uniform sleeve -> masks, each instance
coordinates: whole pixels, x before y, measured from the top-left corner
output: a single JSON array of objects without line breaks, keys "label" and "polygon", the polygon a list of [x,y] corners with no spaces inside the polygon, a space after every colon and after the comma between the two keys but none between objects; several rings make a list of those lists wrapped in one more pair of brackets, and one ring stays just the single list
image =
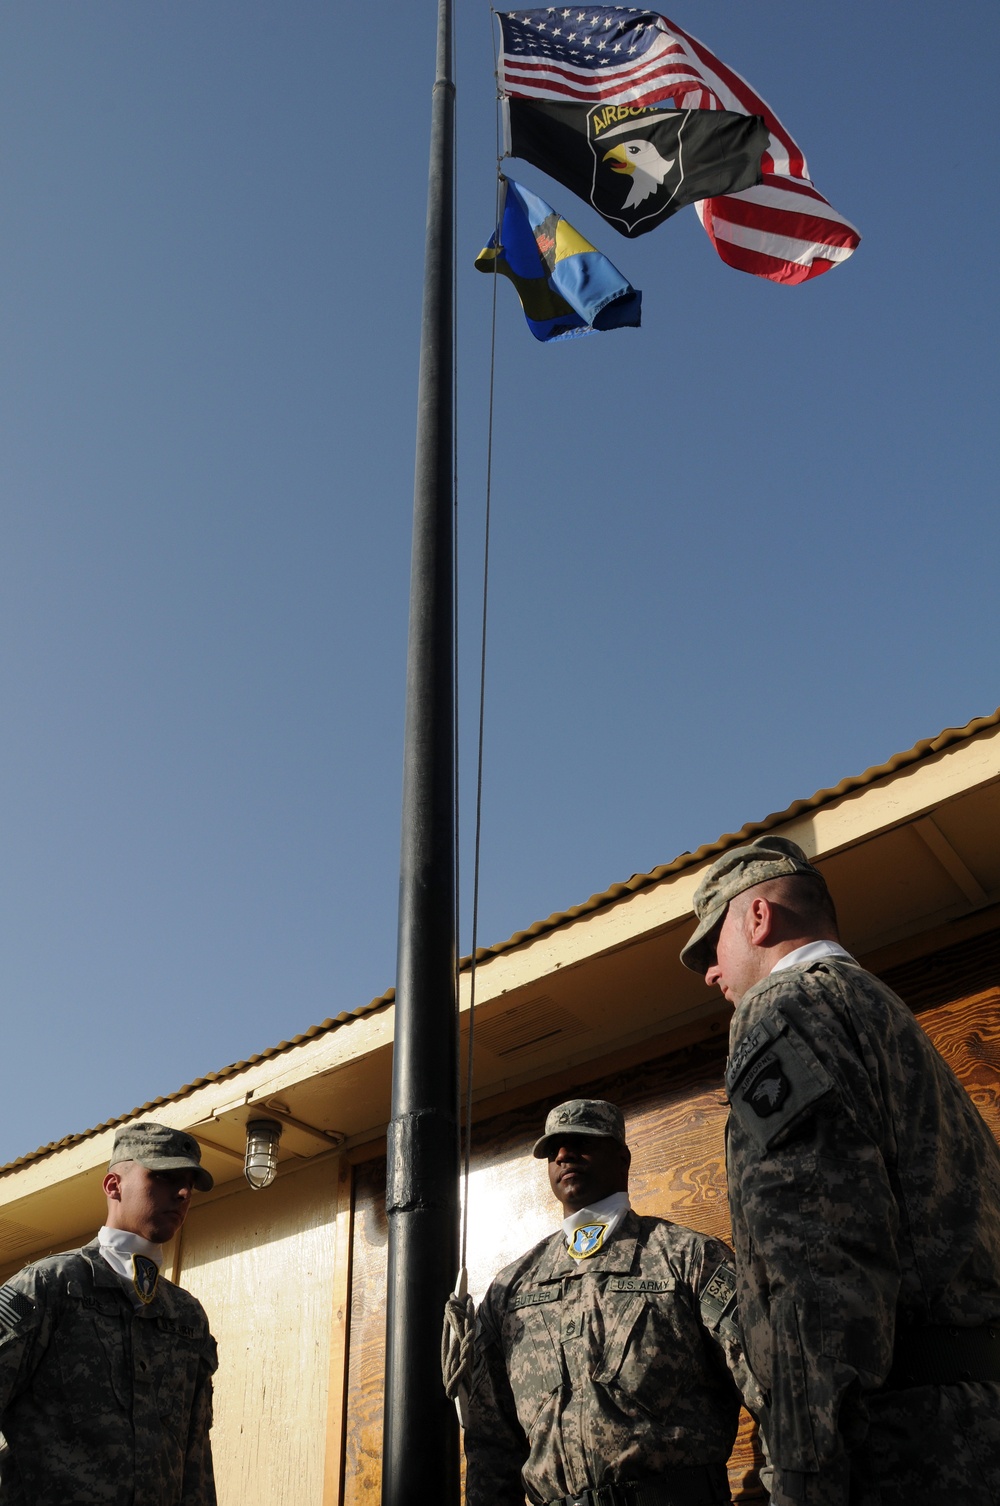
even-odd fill
[{"label": "uniform sleeve", "polygon": [[728,1157],[735,1243],[748,1292],[742,1317],[749,1362],[769,1394],[764,1427],[774,1467],[772,1494],[776,1506],[848,1506],[851,1454],[864,1444],[868,1426],[863,1394],[883,1384],[891,1364],[899,1272],[895,1254],[899,1212],[890,1174],[879,1148],[879,1111],[874,1089],[842,1014],[808,981],[772,991],[752,1028],[737,1044],[727,1084],[732,1108]]},{"label": "uniform sleeve", "polygon": [[466,1506],[524,1506],[525,1494],[521,1470],[529,1454],[529,1445],[518,1419],[504,1354],[497,1308],[497,1294],[491,1286],[477,1314],[475,1363],[464,1442],[466,1458]]},{"label": "uniform sleeve", "polygon": [[213,1376],[218,1364],[216,1343],[211,1334],[206,1333],[206,1342],[199,1369],[199,1376],[190,1418],[182,1491],[182,1506],[216,1506],[216,1493],[210,1435],[213,1416]]},{"label": "uniform sleeve", "polygon": [[715,1356],[720,1368],[724,1366],[747,1408],[759,1419],[763,1402],[762,1393],[744,1357],[737,1302],[737,1281],[734,1255],[722,1241],[708,1240],[705,1245],[702,1269],[696,1281],[696,1292],[699,1318],[710,1350]]},{"label": "uniform sleeve", "polygon": [[27,1385],[45,1344],[46,1312],[45,1292],[29,1267],[0,1288],[0,1432],[4,1411]]},{"label": "uniform sleeve", "polygon": [[753,1420],[756,1445],[762,1455],[761,1482],[769,1494],[773,1473],[769,1448],[761,1424],[766,1408],[766,1398],[745,1356],[737,1302],[737,1280],[734,1253],[720,1240],[708,1240],[705,1245],[702,1271],[696,1283],[699,1316],[709,1348],[720,1367],[725,1366],[733,1384]]}]

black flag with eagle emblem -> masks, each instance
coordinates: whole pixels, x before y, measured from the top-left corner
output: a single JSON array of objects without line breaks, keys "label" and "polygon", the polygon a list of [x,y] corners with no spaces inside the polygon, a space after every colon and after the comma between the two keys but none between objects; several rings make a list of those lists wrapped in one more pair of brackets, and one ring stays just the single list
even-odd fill
[{"label": "black flag with eagle emblem", "polygon": [[761,182],[761,158],[768,145],[769,133],[762,117],[731,112],[601,103],[592,105],[511,98],[505,101],[508,113],[510,153],[542,169],[590,204],[615,228],[630,238],[649,231],[683,207],[698,200],[745,190]]}]

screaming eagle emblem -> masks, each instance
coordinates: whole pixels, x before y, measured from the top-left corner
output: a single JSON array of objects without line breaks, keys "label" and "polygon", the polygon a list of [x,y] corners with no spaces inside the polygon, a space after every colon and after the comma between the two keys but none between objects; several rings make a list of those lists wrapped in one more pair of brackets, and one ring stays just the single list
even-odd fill
[{"label": "screaming eagle emblem", "polygon": [[790,1084],[785,1074],[771,1057],[765,1069],[754,1080],[745,1092],[744,1097],[759,1118],[765,1118],[777,1112],[785,1102],[789,1094]]},{"label": "screaming eagle emblem", "polygon": [[635,208],[661,187],[668,174],[675,165],[677,158],[664,159],[651,141],[636,138],[607,150],[602,160],[610,164],[611,171],[632,177],[629,192],[622,207],[626,210]]}]

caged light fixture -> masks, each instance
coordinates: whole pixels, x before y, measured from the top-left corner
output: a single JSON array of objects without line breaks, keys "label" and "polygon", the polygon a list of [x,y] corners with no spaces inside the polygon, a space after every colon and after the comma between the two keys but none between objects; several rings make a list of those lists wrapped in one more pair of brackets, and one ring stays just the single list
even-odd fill
[{"label": "caged light fixture", "polygon": [[259,1190],[269,1186],[274,1179],[277,1171],[278,1146],[283,1126],[275,1119],[263,1118],[248,1121],[246,1128],[247,1137],[244,1169],[246,1179],[252,1189]]}]

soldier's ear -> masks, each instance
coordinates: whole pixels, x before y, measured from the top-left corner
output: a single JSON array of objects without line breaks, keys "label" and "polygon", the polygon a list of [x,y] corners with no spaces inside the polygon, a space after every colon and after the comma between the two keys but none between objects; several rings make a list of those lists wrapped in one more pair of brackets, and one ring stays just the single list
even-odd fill
[{"label": "soldier's ear", "polygon": [[112,1201],[121,1201],[121,1176],[119,1172],[111,1170],[105,1174],[102,1185],[106,1196]]},{"label": "soldier's ear", "polygon": [[745,915],[746,935],[752,946],[758,947],[770,945],[774,942],[775,920],[775,910],[773,904],[764,896],[757,894],[748,905]]}]

